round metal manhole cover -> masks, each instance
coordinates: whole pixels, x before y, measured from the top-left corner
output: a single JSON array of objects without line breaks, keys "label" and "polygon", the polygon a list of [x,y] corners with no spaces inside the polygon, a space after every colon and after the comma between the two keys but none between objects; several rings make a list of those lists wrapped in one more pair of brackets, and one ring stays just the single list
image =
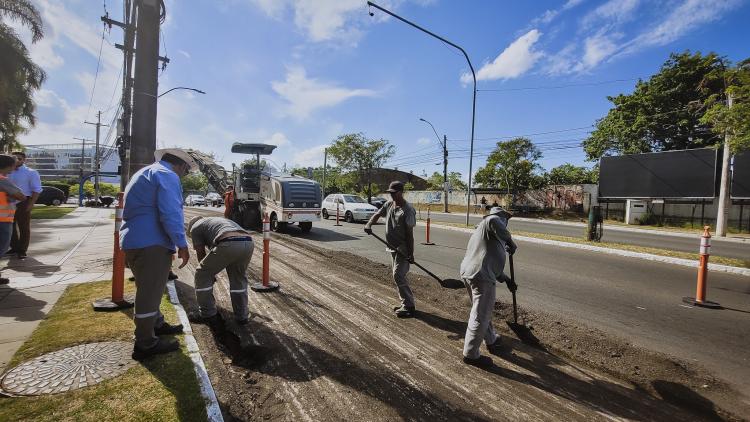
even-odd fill
[{"label": "round metal manhole cover", "polygon": [[9,371],[4,375],[0,384],[4,392],[11,395],[24,396],[42,395],[60,393],[77,389],[96,384],[110,378],[120,375],[136,363],[131,357],[132,349],[132,343],[124,342],[102,342],[84,344],[49,353],[23,363]]}]

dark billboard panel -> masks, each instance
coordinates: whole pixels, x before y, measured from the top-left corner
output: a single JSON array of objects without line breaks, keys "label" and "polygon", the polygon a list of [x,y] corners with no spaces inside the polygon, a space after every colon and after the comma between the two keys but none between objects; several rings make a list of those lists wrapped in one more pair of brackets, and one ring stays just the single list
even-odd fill
[{"label": "dark billboard panel", "polygon": [[731,187],[731,197],[737,199],[750,199],[750,152],[745,152],[735,156],[734,158],[732,182]]},{"label": "dark billboard panel", "polygon": [[717,150],[710,148],[627,155],[601,158],[600,166],[599,198],[668,198],[673,199],[714,198],[717,193],[718,171]]}]

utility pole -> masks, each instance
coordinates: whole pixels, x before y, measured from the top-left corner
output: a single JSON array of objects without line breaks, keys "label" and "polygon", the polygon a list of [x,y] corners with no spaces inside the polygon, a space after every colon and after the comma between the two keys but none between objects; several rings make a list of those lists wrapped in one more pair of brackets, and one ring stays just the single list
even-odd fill
[{"label": "utility pole", "polygon": [[372,204],[371,203],[372,194],[371,185],[372,185],[371,181],[372,177],[371,173],[372,167],[372,163],[370,160],[368,167],[368,203]]},{"label": "utility pole", "polygon": [[[730,149],[730,135],[728,131],[725,134],[723,150],[720,187],[716,226],[716,234],[720,237],[726,237],[729,214],[731,204],[729,194],[730,186],[730,178],[729,171],[731,154]],[[731,109],[733,102],[732,94],[727,94],[727,107]]]},{"label": "utility pole", "polygon": [[83,205],[83,196],[82,191],[83,193],[84,174],[85,156],[85,145],[87,141],[92,142],[94,141],[90,139],[74,137],[73,139],[82,141],[81,156],[80,160],[79,179],[79,188],[78,203],[81,208]]},{"label": "utility pole", "polygon": [[156,148],[156,135],[158,80],[160,21],[160,5],[158,0],[138,0],[137,5],[137,34],[135,54],[134,81],[134,96],[132,116],[132,134],[129,151],[128,176],[132,175],[143,167],[154,162],[154,152]]},{"label": "utility pole", "polygon": [[449,193],[448,184],[448,175],[447,170],[448,158],[447,141],[447,137],[444,133],[443,144],[443,155],[444,161],[443,159],[444,169],[444,212],[447,213],[449,212],[449,204],[448,197]]},{"label": "utility pole", "polygon": [[323,177],[323,196],[325,199],[326,193],[326,182],[327,162],[327,148],[325,148],[324,151],[324,158]]},{"label": "utility pole", "polygon": [[100,169],[100,128],[103,126],[107,127],[109,126],[101,123],[101,111],[98,111],[97,116],[97,123],[89,122],[85,122],[86,124],[95,125],[96,127],[95,149],[94,166],[94,174],[95,200],[95,204],[98,204],[99,198],[100,189],[99,185]]}]

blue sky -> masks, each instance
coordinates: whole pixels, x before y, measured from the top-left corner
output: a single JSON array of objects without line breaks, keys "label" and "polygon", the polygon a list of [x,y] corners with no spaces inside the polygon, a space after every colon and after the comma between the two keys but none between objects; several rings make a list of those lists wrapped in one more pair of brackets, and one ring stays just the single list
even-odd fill
[{"label": "blue sky", "polygon": [[[158,146],[182,146],[213,152],[227,166],[244,158],[228,151],[235,141],[275,143],[279,148],[270,158],[279,165],[322,165],[324,147],[342,133],[355,132],[390,140],[399,151],[389,164],[419,174],[440,170],[441,154],[432,129],[418,118],[430,120],[449,140],[449,169],[467,175],[471,114],[471,84],[465,59],[457,51],[375,10],[372,18],[364,0],[168,0],[161,52],[172,60],[160,77],[160,92],[179,85],[206,90],[206,96],[177,90],[159,100]],[[616,0],[504,1],[388,0],[380,4],[466,48],[478,74],[478,86],[474,171],[481,165],[497,141],[515,135],[528,135],[543,151],[542,166],[548,169],[566,162],[584,165],[583,152],[576,146],[609,107],[606,96],[631,91],[636,79],[649,77],[674,51],[714,51],[736,61],[750,57],[747,46],[750,35],[748,0]],[[116,111],[121,88],[119,79],[122,55],[112,44],[122,42],[122,31],[115,27],[102,38],[103,3],[87,0],[36,0],[46,24],[46,38],[31,47],[32,55],[48,72],[49,79],[37,96],[39,124],[21,140],[28,144],[75,142],[72,137],[94,137],[93,127],[81,123],[101,109],[108,124]],[[122,20],[122,1],[105,1],[111,17]],[[96,71],[100,44],[102,52],[98,75]]]}]

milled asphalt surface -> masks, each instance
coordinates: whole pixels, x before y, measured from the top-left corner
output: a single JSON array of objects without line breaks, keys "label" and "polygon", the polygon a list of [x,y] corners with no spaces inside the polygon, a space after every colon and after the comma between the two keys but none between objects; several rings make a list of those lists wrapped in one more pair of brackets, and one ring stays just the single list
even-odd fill
[{"label": "milled asphalt surface", "polygon": [[[627,244],[685,252],[698,253],[700,238],[697,234],[694,238],[673,235],[612,230],[605,223],[602,241],[607,242]],[[557,224],[553,222],[516,220],[512,219],[509,225],[510,230],[582,238],[586,227]],[[745,260],[750,260],[750,239],[743,241],[727,241],[713,237],[711,252],[714,255]],[[465,223],[466,219],[465,214],[453,213],[449,214],[437,213],[431,213],[431,221],[436,222]],[[470,223],[475,224],[482,220],[480,216],[470,214]],[[421,211],[421,218],[426,218],[426,211]]]},{"label": "milled asphalt surface", "polygon": [[[516,278],[519,285],[518,297],[519,305],[553,314],[594,327],[628,340],[633,344],[701,364],[743,391],[750,391],[750,357],[747,340],[750,336],[750,277],[709,271],[707,299],[721,303],[725,310],[713,310],[688,306],[682,303],[682,296],[694,296],[697,272],[694,268],[581,250],[521,241],[515,257]],[[380,242],[363,232],[363,224],[341,222],[342,226],[336,227],[333,219],[314,223],[311,233],[303,234],[293,225],[289,230],[289,235],[316,241],[326,248],[351,252],[375,261],[388,264],[391,259]],[[415,259],[440,277],[458,278],[458,271],[470,234],[433,227],[430,238],[437,245],[424,247],[425,226],[415,228],[416,247]],[[510,296],[503,284],[498,284],[498,301],[510,302]],[[382,235],[385,228],[380,224],[373,229]],[[521,231],[520,225],[510,227]],[[411,271],[422,272],[414,266]]]}]

